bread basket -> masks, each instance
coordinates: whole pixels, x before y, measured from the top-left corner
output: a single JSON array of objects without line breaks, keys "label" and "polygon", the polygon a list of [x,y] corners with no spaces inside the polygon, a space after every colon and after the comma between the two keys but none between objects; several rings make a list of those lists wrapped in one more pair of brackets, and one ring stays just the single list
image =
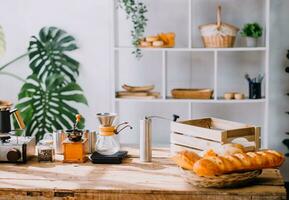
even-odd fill
[{"label": "bread basket", "polygon": [[194,186],[209,188],[211,187],[215,188],[234,187],[241,186],[253,180],[262,173],[262,170],[255,170],[246,172],[234,173],[226,174],[217,176],[207,177],[202,177],[197,175],[193,172],[189,170],[186,170],[180,167],[179,168],[182,176],[186,182]]},{"label": "bread basket", "polygon": [[212,24],[202,25],[199,27],[204,45],[207,48],[224,48],[233,47],[235,42],[236,36],[239,30],[240,29],[232,25],[224,23],[221,22],[221,6],[218,6],[217,13],[217,24]]}]

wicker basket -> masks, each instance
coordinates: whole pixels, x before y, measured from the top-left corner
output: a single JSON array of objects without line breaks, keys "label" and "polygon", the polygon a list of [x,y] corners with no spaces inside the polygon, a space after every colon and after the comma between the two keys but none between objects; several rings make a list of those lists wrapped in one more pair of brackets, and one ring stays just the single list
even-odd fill
[{"label": "wicker basket", "polygon": [[183,168],[179,167],[181,174],[185,181],[194,186],[203,187],[207,187],[205,188],[212,187],[217,188],[232,187],[236,187],[244,185],[255,179],[257,177],[262,173],[262,170],[255,170],[246,172],[236,173],[226,174],[218,176],[206,177],[202,177],[197,175],[193,172],[189,170],[184,170]]},{"label": "wicker basket", "polygon": [[223,23],[221,21],[221,6],[218,6],[217,13],[217,24],[209,24],[200,26],[199,28],[201,32],[203,42],[205,47],[208,48],[226,48],[233,47],[235,42],[236,36],[239,30],[240,29],[232,25]]}]

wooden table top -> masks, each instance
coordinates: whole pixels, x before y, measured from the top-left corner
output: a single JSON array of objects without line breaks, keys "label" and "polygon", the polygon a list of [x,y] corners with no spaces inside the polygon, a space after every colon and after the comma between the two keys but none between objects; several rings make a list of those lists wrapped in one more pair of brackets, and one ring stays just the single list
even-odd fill
[{"label": "wooden table top", "polygon": [[69,164],[58,161],[53,163],[39,163],[36,161],[30,161],[26,164],[0,164],[0,199],[15,199],[85,199],[128,199],[132,200],[137,199],[206,199],[245,199],[286,199],[286,192],[282,177],[279,170],[263,170],[263,174],[259,177],[254,185],[239,188],[227,189],[216,189],[200,188],[194,187],[188,184],[180,177],[178,168],[169,158],[169,150],[165,148],[159,148],[155,149],[153,154],[154,158],[152,163],[141,163],[137,157],[137,150],[130,148],[128,153],[132,156],[125,160],[123,164],[119,165],[95,165],[89,162],[82,164]]}]

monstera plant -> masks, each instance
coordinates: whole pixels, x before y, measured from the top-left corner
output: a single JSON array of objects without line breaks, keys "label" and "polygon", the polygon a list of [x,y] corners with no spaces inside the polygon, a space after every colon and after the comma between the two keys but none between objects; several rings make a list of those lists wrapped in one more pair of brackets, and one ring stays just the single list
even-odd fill
[{"label": "monstera plant", "polygon": [[[78,111],[77,109],[73,107],[76,103],[87,104],[87,101],[80,86],[75,82],[79,74],[79,62],[67,55],[68,52],[75,50],[78,48],[75,42],[75,38],[71,36],[61,29],[54,27],[43,27],[40,31],[38,36],[32,36],[27,53],[19,57],[8,63],[9,65],[28,54],[29,60],[29,66],[33,73],[27,77],[18,95],[19,102],[16,106],[20,111],[26,125],[26,135],[31,135],[36,136],[38,140],[42,138],[45,133],[54,131],[55,130],[71,128],[73,122]],[[80,123],[79,128],[83,127],[84,123]],[[8,65],[6,64],[0,70],[6,68]]]}]

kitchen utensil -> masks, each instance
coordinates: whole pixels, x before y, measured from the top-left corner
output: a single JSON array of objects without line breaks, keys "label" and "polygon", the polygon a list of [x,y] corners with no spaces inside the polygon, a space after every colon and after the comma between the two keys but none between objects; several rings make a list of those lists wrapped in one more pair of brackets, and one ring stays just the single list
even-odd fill
[{"label": "kitchen utensil", "polygon": [[91,131],[88,130],[84,131],[83,135],[83,139],[86,138],[87,138],[87,142],[85,150],[86,154],[90,154],[94,152],[95,150],[96,139],[97,135],[96,137],[96,133],[95,131]]},{"label": "kitchen utensil", "polygon": [[249,84],[249,99],[260,99],[262,98],[261,93],[261,82],[252,82],[250,83]]},{"label": "kitchen utensil", "polygon": [[17,122],[21,131],[22,130],[25,128],[25,125],[20,115],[18,110],[16,109],[11,110],[12,103],[8,101],[0,101],[0,134],[7,134],[11,132],[11,122],[10,115],[13,114],[16,119]]},{"label": "kitchen utensil", "polygon": [[100,124],[103,126],[112,126],[113,123],[117,116],[117,114],[113,113],[97,113],[96,116],[97,114],[97,119],[98,119]]},{"label": "kitchen utensil", "polygon": [[15,136],[10,136],[7,140],[0,142],[0,162],[17,163],[25,163],[31,158],[35,155],[35,149],[36,141],[35,137]]},{"label": "kitchen utensil", "polygon": [[93,162],[91,163],[98,164],[121,164],[123,159],[126,157],[127,157],[128,152],[126,151],[118,151],[118,152],[112,155],[104,155],[97,153],[99,152],[94,152],[93,154],[89,156],[89,159]]},{"label": "kitchen utensil", "polygon": [[132,129],[128,122],[123,122],[116,126],[113,126],[114,119],[118,116],[114,113],[99,113],[98,112],[97,117],[100,123],[99,129],[99,133],[97,137],[95,148],[96,152],[97,152],[103,155],[110,155],[114,154],[120,150],[120,144],[116,136],[118,134],[125,129],[128,128]]},{"label": "kitchen utensil", "polygon": [[[140,120],[140,161],[145,162],[151,162],[152,158],[152,119],[160,119],[170,121],[172,120],[159,116],[149,116],[144,119],[145,120]],[[177,115],[173,115],[173,121],[178,121],[176,120],[180,117]]]},{"label": "kitchen utensil", "polygon": [[67,136],[63,130],[59,130],[53,133],[53,135],[54,147],[56,155],[57,154],[63,154],[63,143],[62,145],[63,141],[67,138]]}]

